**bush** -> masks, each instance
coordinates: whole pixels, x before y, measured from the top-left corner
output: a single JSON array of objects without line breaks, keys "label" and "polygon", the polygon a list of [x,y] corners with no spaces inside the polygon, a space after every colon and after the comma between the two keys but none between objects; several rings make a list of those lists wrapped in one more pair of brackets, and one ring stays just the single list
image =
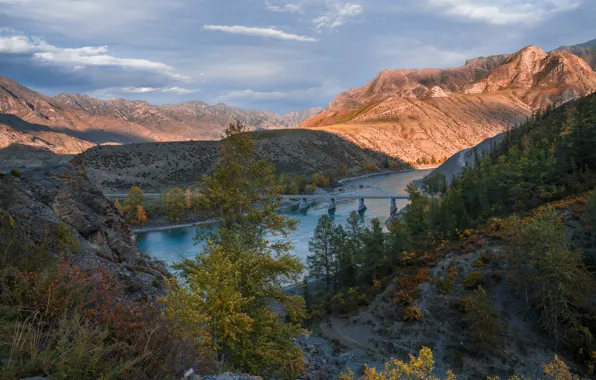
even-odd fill
[{"label": "bush", "polygon": [[443,279],[438,282],[438,290],[440,294],[450,294],[452,290],[453,286],[453,281],[447,278],[448,279]]},{"label": "bush", "polygon": [[475,288],[479,286],[483,281],[484,279],[484,275],[482,272],[478,271],[473,271],[468,274],[464,281],[464,287],[469,288]]},{"label": "bush", "polygon": [[403,316],[403,320],[406,321],[418,321],[423,319],[423,314],[420,308],[419,308],[415,306],[410,306],[405,309]]},{"label": "bush", "polygon": [[22,174],[19,170],[15,169],[12,169],[10,172],[11,175],[15,177],[19,178],[23,175]]},{"label": "bush", "polygon": [[494,351],[500,348],[501,339],[498,336],[502,334],[503,328],[499,320],[498,313],[485,291],[482,287],[478,287],[472,296],[466,297],[457,301],[458,307],[467,314],[464,319],[465,323],[469,326],[469,330],[479,346],[490,351]]}]

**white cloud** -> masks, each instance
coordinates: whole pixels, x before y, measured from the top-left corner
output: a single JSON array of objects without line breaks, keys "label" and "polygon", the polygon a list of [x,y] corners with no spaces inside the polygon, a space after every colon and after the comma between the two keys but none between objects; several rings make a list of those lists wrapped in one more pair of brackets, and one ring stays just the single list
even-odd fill
[{"label": "white cloud", "polygon": [[439,48],[431,44],[414,39],[398,37],[399,38],[388,39],[375,44],[376,55],[379,62],[387,62],[389,68],[399,68],[437,68],[454,67],[463,65],[466,59],[482,55],[481,52],[448,50]]},{"label": "white cloud", "polygon": [[446,14],[470,19],[498,25],[539,22],[548,18],[557,13],[575,9],[580,5],[580,0],[545,0],[532,2],[528,1],[494,0],[429,0],[430,5],[440,9]]},{"label": "white cloud", "polygon": [[179,95],[183,95],[191,93],[198,92],[199,90],[188,89],[177,87],[164,88],[144,87],[127,87],[120,89],[125,93],[129,93],[138,94],[155,92],[168,93],[173,93]]},{"label": "white cloud", "polygon": [[287,0],[282,4],[278,3],[274,4],[267,0],[265,1],[266,9],[275,12],[300,13],[307,13],[314,15],[314,19],[310,19],[316,30],[320,32],[325,29],[334,29],[344,24],[354,17],[363,13],[363,7],[361,4],[346,2],[342,0],[293,0],[290,2]]},{"label": "white cloud", "polygon": [[269,2],[270,1],[265,1],[266,7],[267,10],[275,12],[301,13],[302,11],[302,7],[301,3],[290,3],[286,4],[283,6],[275,5]]},{"label": "white cloud", "polygon": [[277,91],[265,92],[254,91],[249,89],[243,90],[231,91],[219,96],[215,100],[218,102],[243,101],[253,102],[272,101],[302,101],[316,99],[320,99],[332,97],[340,93],[342,89],[336,83],[328,82],[324,82],[321,86],[284,92]]},{"label": "white cloud", "polygon": [[362,5],[353,3],[346,3],[335,1],[326,1],[327,11],[323,14],[313,20],[313,22],[317,31],[321,31],[324,29],[334,29],[344,24],[349,19],[362,13],[363,9]]},{"label": "white cloud", "polygon": [[85,66],[115,66],[127,68],[154,71],[175,79],[186,80],[190,78],[175,73],[173,67],[164,63],[151,61],[143,59],[120,58],[108,55],[108,46],[91,46],[76,48],[60,48],[50,44],[39,38],[20,35],[14,35],[10,36],[0,36],[0,53],[19,54],[28,54],[32,53],[32,58],[43,62],[67,65],[73,66],[73,70],[77,70],[81,69]]},{"label": "white cloud", "polygon": [[262,37],[269,38],[273,38],[285,40],[290,40],[306,42],[314,42],[318,40],[315,38],[287,33],[273,28],[263,28],[239,26],[230,26],[208,25],[204,25],[202,30],[216,31],[220,31],[228,33]]}]

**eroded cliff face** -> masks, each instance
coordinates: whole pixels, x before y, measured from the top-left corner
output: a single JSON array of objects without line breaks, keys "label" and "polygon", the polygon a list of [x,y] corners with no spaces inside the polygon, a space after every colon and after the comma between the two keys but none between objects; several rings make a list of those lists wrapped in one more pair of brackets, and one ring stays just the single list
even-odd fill
[{"label": "eroded cliff face", "polygon": [[[68,259],[79,265],[90,269],[103,267],[115,271],[118,277],[131,291],[138,298],[154,297],[161,292],[160,287],[156,285],[169,275],[164,265],[143,254],[139,249],[134,235],[123,216],[98,188],[89,181],[83,168],[76,163],[66,164],[23,172],[21,176],[3,175],[3,183],[8,183],[15,190],[11,198],[4,207],[19,225],[24,237],[37,244],[41,244],[60,231],[61,238],[76,242],[77,249],[73,252],[67,252]],[[55,255],[63,254],[58,249],[47,248]]]}]

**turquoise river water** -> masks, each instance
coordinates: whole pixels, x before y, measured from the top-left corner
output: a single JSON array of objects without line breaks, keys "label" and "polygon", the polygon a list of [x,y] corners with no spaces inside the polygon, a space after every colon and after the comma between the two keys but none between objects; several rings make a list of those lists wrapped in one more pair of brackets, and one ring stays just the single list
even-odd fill
[{"label": "turquoise river water", "polygon": [[[193,238],[196,234],[197,227],[182,227],[164,230],[140,232],[136,233],[138,244],[142,251],[169,264],[176,262],[183,258],[193,257],[200,251],[202,243],[196,244]],[[343,194],[396,195],[406,195],[405,188],[411,181],[419,179],[428,174],[431,170],[417,170],[408,172],[390,173],[348,180],[343,182]],[[308,253],[308,244],[320,215],[327,214],[327,201],[313,204],[305,213],[288,210],[280,211],[280,213],[288,215],[299,220],[298,229],[288,238],[294,243],[294,253],[304,261]],[[361,216],[363,223],[367,223],[374,218],[379,218],[383,223],[389,216],[390,199],[364,199],[367,209]],[[337,200],[334,222],[344,224],[350,212],[356,210],[358,206],[358,199]],[[397,205],[400,209],[406,205],[407,200],[397,200]],[[200,226],[197,228],[211,228],[207,226]]]}]

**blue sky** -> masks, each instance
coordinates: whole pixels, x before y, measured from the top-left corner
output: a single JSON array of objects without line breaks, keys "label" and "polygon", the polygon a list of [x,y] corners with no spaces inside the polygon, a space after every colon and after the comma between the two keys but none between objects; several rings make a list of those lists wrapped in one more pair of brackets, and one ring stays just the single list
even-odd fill
[{"label": "blue sky", "polygon": [[460,66],[467,58],[500,53],[510,53],[532,43],[547,50],[560,46],[580,43],[596,38],[596,0],[582,0],[259,0],[0,0],[0,73],[47,95],[62,93],[83,93],[102,98],[143,99],[155,104],[174,103],[190,100],[201,100],[211,104],[220,102],[239,107],[284,112],[318,106],[325,107],[336,94],[353,87],[361,87],[383,69],[441,67]]}]

